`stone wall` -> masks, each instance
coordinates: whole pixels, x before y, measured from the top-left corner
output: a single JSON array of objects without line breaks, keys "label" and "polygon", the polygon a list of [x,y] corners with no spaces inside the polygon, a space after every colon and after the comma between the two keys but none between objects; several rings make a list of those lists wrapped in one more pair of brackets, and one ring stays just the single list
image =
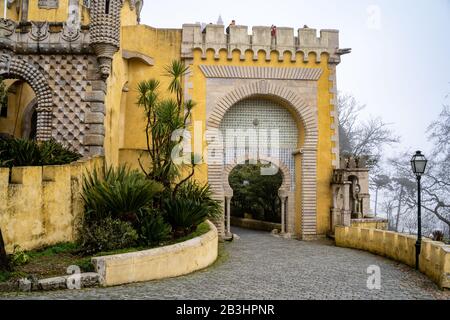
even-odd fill
[{"label": "stone wall", "polygon": [[262,231],[271,232],[274,230],[278,230],[280,231],[282,227],[280,223],[274,223],[263,221],[251,219],[247,219],[235,217],[231,217],[231,225],[237,227],[249,229]]},{"label": "stone wall", "polygon": [[[415,266],[415,246],[417,238],[414,236],[407,235],[381,230],[337,226],[335,232],[335,240],[337,246],[363,250],[398,261],[413,267]],[[420,257],[420,271],[429,277],[442,288],[450,289],[450,246],[443,243],[424,239],[422,245],[422,251]]]},{"label": "stone wall", "polygon": [[30,250],[63,242],[69,242],[75,240],[78,222],[84,210],[81,197],[82,177],[85,172],[103,164],[103,158],[94,158],[90,160],[79,161],[69,165],[59,166],[30,167],[0,168],[0,225],[3,235],[7,252],[11,253],[17,244],[24,250]]},{"label": "stone wall", "polygon": [[215,262],[218,256],[218,233],[216,228],[212,223],[208,222],[210,228],[209,232],[201,236],[188,241],[170,246],[143,251],[117,255],[93,258],[92,260],[97,272],[100,276],[100,284],[105,287],[132,283],[149,281],[181,276],[206,268]]}]

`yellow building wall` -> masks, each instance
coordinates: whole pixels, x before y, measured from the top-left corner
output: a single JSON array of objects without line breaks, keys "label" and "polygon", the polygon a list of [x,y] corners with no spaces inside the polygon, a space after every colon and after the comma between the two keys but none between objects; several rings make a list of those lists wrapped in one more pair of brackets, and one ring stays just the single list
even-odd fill
[{"label": "yellow building wall", "polygon": [[95,158],[90,160],[62,166],[32,167],[0,168],[0,226],[4,238],[6,252],[12,253],[16,244],[24,250],[31,250],[64,242],[75,241],[77,232],[77,227],[84,211],[81,195],[83,174],[101,166],[103,162],[103,158]]},{"label": "yellow building wall", "polygon": [[[108,80],[108,90],[105,103],[107,110],[105,125],[106,129],[105,150],[107,161],[114,165],[126,163],[135,168],[139,168],[138,161],[141,152],[146,149],[145,124],[144,110],[137,106],[138,94],[137,89],[139,82],[155,78],[161,82],[160,89],[161,97],[166,98],[171,95],[166,90],[169,84],[169,78],[164,76],[166,67],[174,60],[180,59],[181,45],[181,30],[175,29],[157,29],[142,25],[122,27],[121,34],[122,47],[114,56],[112,71],[112,75]],[[122,58],[123,50],[137,52],[153,59],[154,65],[150,66],[137,59],[126,60]]]},{"label": "yellow building wall", "polygon": [[32,88],[26,83],[21,81],[7,79],[9,80],[4,80],[7,90],[11,91],[11,86],[14,86],[14,92],[8,92],[8,112],[6,118],[0,117],[0,133],[6,133],[15,137],[22,138],[22,132],[23,116],[26,108],[35,97],[35,94]]}]

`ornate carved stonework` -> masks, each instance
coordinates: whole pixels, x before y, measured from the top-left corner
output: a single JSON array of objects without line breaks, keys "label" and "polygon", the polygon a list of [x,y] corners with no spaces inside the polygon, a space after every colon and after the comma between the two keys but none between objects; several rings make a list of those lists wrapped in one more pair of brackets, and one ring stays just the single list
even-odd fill
[{"label": "ornate carved stonework", "polygon": [[72,42],[77,41],[80,37],[80,29],[69,25],[66,23],[64,23],[63,28],[61,35],[61,38],[66,41],[68,42]]},{"label": "ornate carved stonework", "polygon": [[0,56],[0,72],[1,74],[5,74],[9,73],[10,66],[11,56],[7,54],[3,54],[1,55]]},{"label": "ornate carved stonework", "polygon": [[49,26],[48,22],[31,22],[31,29],[30,38],[35,41],[42,41],[48,38],[49,34]]},{"label": "ornate carved stonework", "polygon": [[16,23],[11,20],[5,19],[1,18],[3,19],[0,19],[0,37],[10,37],[14,32],[16,27]]},{"label": "ornate carved stonework", "polygon": [[[28,83],[36,94],[38,118],[37,140],[55,139],[85,155],[103,155],[106,83],[105,82],[111,71],[112,58],[120,45],[120,12],[125,0],[99,0],[83,1],[84,7],[89,7],[90,15],[90,23],[88,27],[81,27],[79,21],[78,0],[70,0],[68,20],[62,24],[52,24],[51,30],[48,22],[26,21],[26,10],[23,17],[25,21],[18,27],[16,22],[6,19],[0,19],[0,75],[5,78],[20,79]],[[38,4],[39,8],[58,8],[59,0],[39,0]],[[139,11],[142,6],[142,0],[130,0],[131,9]]]}]

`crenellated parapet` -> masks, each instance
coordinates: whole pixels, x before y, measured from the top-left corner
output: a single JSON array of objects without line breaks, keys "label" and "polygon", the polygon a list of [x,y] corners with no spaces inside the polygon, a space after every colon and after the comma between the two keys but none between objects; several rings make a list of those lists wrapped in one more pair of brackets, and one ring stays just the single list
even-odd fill
[{"label": "crenellated parapet", "polygon": [[224,26],[220,25],[207,25],[203,32],[199,24],[183,24],[182,53],[182,58],[193,58],[193,50],[200,49],[202,52],[202,57],[206,59],[206,52],[212,49],[215,53],[215,58],[218,59],[220,50],[226,50],[230,60],[234,51],[239,51],[241,60],[245,60],[245,52],[252,51],[254,60],[258,60],[258,53],[263,50],[267,61],[271,61],[271,52],[278,52],[280,61],[283,61],[285,53],[290,53],[291,61],[296,61],[297,57],[297,53],[303,53],[303,62],[309,62],[309,53],[314,53],[316,57],[316,62],[320,63],[322,54],[328,54],[330,63],[339,64],[341,54],[349,53],[351,49],[339,49],[339,34],[338,30],[321,30],[318,38],[316,29],[305,28],[299,29],[295,32],[293,28],[277,28],[276,36],[272,36],[271,27],[256,26],[252,28],[252,34],[249,34],[248,26],[230,26],[230,32],[226,35]]}]

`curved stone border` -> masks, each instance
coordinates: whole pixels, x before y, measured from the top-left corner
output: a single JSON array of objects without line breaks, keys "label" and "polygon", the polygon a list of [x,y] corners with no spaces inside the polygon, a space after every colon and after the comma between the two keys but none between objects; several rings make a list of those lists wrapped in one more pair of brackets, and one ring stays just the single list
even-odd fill
[{"label": "curved stone border", "polygon": [[189,274],[196,271],[206,268],[216,261],[218,254],[218,232],[216,228],[212,223],[208,221],[210,231],[204,235],[185,242],[165,247],[143,251],[118,255],[92,258],[92,261],[98,274],[100,275],[100,284],[105,287],[170,278]]},{"label": "curved stone border", "polygon": [[[415,267],[415,249],[416,237],[382,230],[336,226],[335,235],[336,246],[363,250],[401,262],[412,267]],[[425,274],[437,284],[442,289],[450,289],[450,246],[443,243],[424,239],[422,243],[422,249],[419,264],[421,272]]]}]

